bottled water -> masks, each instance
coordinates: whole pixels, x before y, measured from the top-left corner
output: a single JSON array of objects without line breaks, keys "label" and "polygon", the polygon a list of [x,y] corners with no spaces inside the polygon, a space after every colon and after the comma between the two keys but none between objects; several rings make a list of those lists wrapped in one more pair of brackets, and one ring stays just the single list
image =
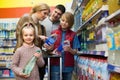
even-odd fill
[{"label": "bottled water", "polygon": [[56,32],[46,39],[45,43],[48,43],[46,44],[51,45],[55,43],[57,37],[57,33],[58,34],[60,33],[56,31]]},{"label": "bottled water", "polygon": [[63,51],[63,46],[70,46],[70,41],[73,39],[69,38],[62,43],[60,45],[57,49],[57,52],[60,53]]},{"label": "bottled water", "polygon": [[[32,71],[37,59],[34,55],[30,60],[29,62],[28,60],[28,62],[23,70],[23,73],[30,75],[31,71]],[[41,50],[37,50],[36,53],[40,54],[41,52]]]}]

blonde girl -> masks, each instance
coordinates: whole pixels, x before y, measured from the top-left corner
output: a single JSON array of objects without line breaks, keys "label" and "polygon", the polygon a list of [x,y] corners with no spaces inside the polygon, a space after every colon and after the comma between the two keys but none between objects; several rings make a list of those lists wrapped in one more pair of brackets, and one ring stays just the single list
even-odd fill
[{"label": "blonde girl", "polygon": [[[40,48],[36,46],[35,45],[37,40],[36,37],[35,26],[34,24],[30,22],[25,22],[27,23],[24,23],[20,30],[20,37],[21,37],[20,39],[19,48],[17,48],[14,55],[13,56],[11,67],[12,71],[16,74],[15,75],[16,80],[40,80],[39,75],[38,67],[43,67],[45,63],[43,59],[42,54],[35,53],[37,52],[35,51],[40,50]],[[37,60],[32,71],[30,75],[27,75],[23,73],[23,70],[26,65],[28,62],[33,56],[33,55],[37,57]]]}]

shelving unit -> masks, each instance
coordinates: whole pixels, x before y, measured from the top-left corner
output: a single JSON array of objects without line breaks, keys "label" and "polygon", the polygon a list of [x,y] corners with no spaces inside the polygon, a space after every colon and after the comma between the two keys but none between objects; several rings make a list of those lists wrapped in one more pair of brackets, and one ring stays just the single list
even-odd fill
[{"label": "shelving unit", "polygon": [[[109,71],[120,73],[120,64],[118,64],[120,60],[120,59],[118,59],[120,55],[119,51],[120,51],[120,50],[117,50],[116,52],[116,49],[114,50],[113,49],[111,54],[111,49],[110,51],[109,49],[110,54],[109,52],[108,59],[108,70],[111,70]],[[120,9],[116,11],[106,18],[106,23],[107,21],[110,25],[111,22],[115,22],[115,24],[113,26],[119,25],[116,27],[119,27],[120,25],[120,20],[119,22],[120,18]],[[114,59],[111,63],[110,59]],[[117,33],[116,31],[115,33]],[[111,29],[112,29],[112,28],[111,27]],[[114,62],[115,62],[115,63],[114,64]],[[113,51],[114,51],[114,52],[113,52]]]},{"label": "shelving unit", "polygon": [[[100,33],[100,35],[95,35],[99,33],[99,30],[102,31],[103,26],[105,27],[104,29],[106,29],[106,25],[102,25],[102,24],[100,24],[98,25],[99,22],[101,19],[106,18],[108,16],[108,5],[106,4],[101,5],[101,7],[97,9],[90,17],[92,16],[84,21],[82,21],[82,25],[80,25],[77,27],[77,35],[78,35],[80,42],[80,46],[82,47],[79,49],[79,51],[77,52],[77,56],[75,56],[75,62],[76,64],[75,64],[75,70],[74,70],[76,74],[78,76],[78,80],[98,80],[99,78],[100,80],[109,80],[109,75],[110,75],[108,70],[107,70],[107,65],[109,64],[107,63],[108,52],[107,52],[108,51],[108,48],[107,47],[106,39],[103,40],[102,38],[103,38],[103,33]],[[94,0],[91,1],[91,0],[83,0],[81,3],[78,4],[80,7],[77,8],[77,10],[75,10],[76,12],[75,13],[77,13],[77,11],[81,10],[79,9],[80,8],[82,7],[83,8],[83,12],[85,7],[83,6],[84,5],[88,7],[87,4],[89,4],[90,5],[89,2],[91,2],[92,3],[92,1],[94,2]],[[98,39],[96,38],[96,36],[98,37]],[[79,17],[79,18],[82,18],[82,17]],[[79,23],[76,23],[76,24],[79,24]],[[96,28],[98,31],[96,31]],[[98,41],[98,39],[101,39]],[[98,36],[100,36],[99,38]],[[82,16],[82,13],[81,13]],[[75,15],[76,16],[76,14]],[[97,1],[97,0],[96,0]],[[83,3],[82,2],[83,2]],[[92,12],[91,12],[92,13]]]},{"label": "shelving unit", "polygon": [[107,23],[108,22],[115,21],[119,19],[120,19],[120,9],[116,11],[106,18]]},{"label": "shelving unit", "polygon": [[93,20],[98,18],[103,12],[108,10],[108,5],[104,5],[95,13],[86,21],[79,27],[78,32],[84,28],[86,28],[87,24],[88,26],[90,21],[91,22]]},{"label": "shelving unit", "polygon": [[[82,0],[81,3],[76,4],[77,6],[74,11],[75,14],[73,15],[77,16],[76,12],[77,13],[78,13],[81,7],[83,10],[80,14],[84,14],[85,15],[78,17],[83,19],[82,20],[80,23],[80,18],[75,24],[77,25],[76,30],[77,28],[77,34],[80,40],[80,45],[81,47],[77,53],[79,55],[75,56],[75,70],[74,70],[78,77],[78,80],[99,80],[97,79],[104,80],[111,80],[116,79],[116,80],[120,79],[120,40],[120,5],[119,5],[117,0],[113,0],[109,1],[107,0],[103,0],[101,1],[105,3],[102,6],[101,4],[101,8],[99,7],[94,13],[90,12],[86,12],[88,10],[88,11],[92,9],[86,9],[84,9],[89,7],[87,6],[90,5],[91,5],[93,1],[98,1],[96,0]],[[111,29],[113,32],[111,37],[110,35],[108,38],[108,32],[111,36]],[[78,25],[76,24],[80,24],[82,21],[82,24],[78,26]],[[83,12],[84,10],[86,11],[84,12]],[[111,38],[109,40],[109,37]],[[88,13],[90,14],[85,14]],[[84,5],[85,4],[85,7]],[[114,5],[116,6],[113,6]],[[99,65],[100,64],[102,65]],[[100,66],[102,67],[99,67]],[[101,73],[103,74],[100,74]]]},{"label": "shelving unit", "polygon": [[86,54],[93,55],[97,55],[106,57],[105,52],[106,51],[78,51],[77,54],[79,55],[84,54],[88,55]]},{"label": "shelving unit", "polygon": [[109,63],[107,67],[109,71],[120,73],[120,66],[117,66],[110,64]]},{"label": "shelving unit", "polygon": [[9,18],[7,19],[0,19],[0,79],[5,79],[3,80],[7,79],[11,79],[10,80],[14,78],[14,75],[11,69],[10,70],[10,66],[13,54],[13,50],[15,46],[16,42],[15,35],[16,24],[18,20],[18,18]]}]

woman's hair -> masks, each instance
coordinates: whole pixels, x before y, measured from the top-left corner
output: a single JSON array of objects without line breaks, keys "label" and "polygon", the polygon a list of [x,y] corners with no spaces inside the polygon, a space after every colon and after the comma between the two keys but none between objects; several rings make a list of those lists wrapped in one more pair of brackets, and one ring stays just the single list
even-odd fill
[{"label": "woman's hair", "polygon": [[69,12],[65,12],[61,17],[61,19],[66,19],[68,23],[69,27],[69,28],[73,28],[72,27],[74,23],[74,15],[73,14]]},{"label": "woman's hair", "polygon": [[47,4],[43,3],[41,3],[36,5],[31,9],[31,10],[30,14],[36,13],[38,11],[49,10],[50,13],[50,8]]},{"label": "woman's hair", "polygon": [[18,40],[18,44],[17,48],[22,46],[23,42],[24,42],[23,37],[23,30],[26,29],[32,29],[34,32],[34,38],[33,42],[36,46],[37,42],[37,37],[36,33],[35,26],[32,22],[25,22],[22,26],[20,30],[20,35]]}]

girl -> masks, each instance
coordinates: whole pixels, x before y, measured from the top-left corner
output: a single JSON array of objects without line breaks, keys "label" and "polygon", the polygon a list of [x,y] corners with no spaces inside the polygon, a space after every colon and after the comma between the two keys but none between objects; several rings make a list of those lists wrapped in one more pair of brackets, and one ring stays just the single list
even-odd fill
[{"label": "girl", "polygon": [[[78,37],[77,38],[76,33],[71,30],[72,27],[74,23],[74,18],[73,14],[69,12],[65,12],[62,16],[60,20],[60,25],[57,30],[55,30],[52,32],[53,34],[57,31],[57,32],[61,33],[57,35],[57,39],[54,45],[54,49],[55,51],[57,47],[58,48],[60,44],[62,44],[67,40],[70,38],[71,38],[70,41],[70,45],[64,46],[63,45],[63,50],[60,54],[62,57],[62,80],[72,80],[72,73],[74,66],[74,55],[77,51],[77,49],[81,46],[77,45],[79,44]],[[51,79],[49,80],[60,80],[60,71],[59,62],[59,58],[51,58]]]},{"label": "girl", "polygon": [[[36,26],[31,23],[27,22],[24,24],[23,25],[20,30],[20,38],[21,36],[20,41],[20,47],[16,49],[15,54],[13,56],[12,65],[11,63],[11,68],[15,74],[16,78],[16,80],[40,80],[39,76],[38,67],[38,66],[41,67],[45,65],[43,64],[45,64],[43,59],[42,54],[35,53],[37,52],[35,51],[40,50],[40,48],[35,46],[36,42],[36,40],[35,27]],[[32,71],[30,75],[27,75],[23,73],[23,70],[26,65],[28,62],[33,56],[34,55],[37,59],[37,60]]]}]

